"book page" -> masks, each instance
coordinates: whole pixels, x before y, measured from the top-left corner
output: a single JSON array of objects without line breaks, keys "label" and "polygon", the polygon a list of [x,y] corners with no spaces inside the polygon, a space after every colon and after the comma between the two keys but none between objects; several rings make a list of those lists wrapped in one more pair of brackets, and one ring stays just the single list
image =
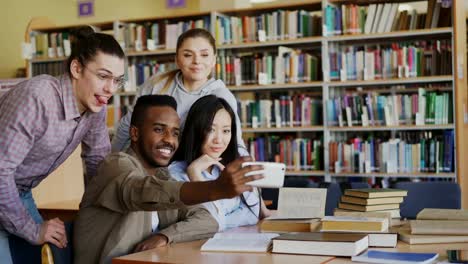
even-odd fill
[{"label": "book page", "polygon": [[282,188],[279,190],[278,207],[278,213],[275,215],[266,219],[294,219],[317,218],[322,218],[325,213],[325,205],[327,189],[317,188]]},{"label": "book page", "polygon": [[217,233],[214,237],[210,239],[201,246],[201,251],[227,251],[250,252],[267,252],[271,245],[271,239],[279,235],[275,233]]}]

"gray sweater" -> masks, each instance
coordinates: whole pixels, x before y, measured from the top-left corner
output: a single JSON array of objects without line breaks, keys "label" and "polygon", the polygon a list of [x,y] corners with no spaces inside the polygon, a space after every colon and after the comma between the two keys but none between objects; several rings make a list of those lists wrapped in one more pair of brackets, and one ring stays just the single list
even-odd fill
[{"label": "gray sweater", "polygon": [[[198,99],[206,95],[215,95],[226,100],[234,111],[236,118],[239,154],[242,155],[248,155],[244,142],[242,138],[241,123],[237,113],[237,101],[233,94],[229,91],[221,80],[209,79],[201,88],[196,91],[190,91],[186,90],[182,82],[181,72],[179,71],[167,91],[167,94],[175,98],[177,105],[177,111],[181,121],[181,128],[183,128],[185,123],[186,118],[192,104]],[[113,139],[112,144],[112,151],[121,151],[127,148],[130,142],[129,131],[132,112],[133,112],[131,108],[128,113],[121,119],[116,134]],[[153,76],[140,86],[137,97],[144,95],[155,94],[159,94],[159,92],[166,84],[165,78],[153,85],[153,79],[158,77],[157,76]]]}]

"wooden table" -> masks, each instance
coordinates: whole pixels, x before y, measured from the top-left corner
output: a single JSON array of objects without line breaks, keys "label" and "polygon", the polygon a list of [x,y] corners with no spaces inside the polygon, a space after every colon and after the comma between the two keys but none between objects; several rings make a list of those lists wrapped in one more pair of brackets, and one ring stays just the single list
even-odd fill
[{"label": "wooden table", "polygon": [[79,208],[80,200],[68,200],[64,201],[49,203],[39,204],[37,205],[38,209],[44,220],[51,219],[57,217],[64,221],[68,222],[73,220],[78,212]]},{"label": "wooden table", "polygon": [[[325,256],[301,255],[288,254],[266,253],[219,252],[200,252],[201,245],[207,240],[199,240],[191,242],[174,244],[168,246],[129,255],[113,259],[112,264],[175,263],[208,263],[219,264],[217,263],[230,264],[246,263],[253,264],[281,263],[294,264],[305,264],[318,263],[337,264],[354,263],[348,258]],[[414,252],[428,252],[439,253],[439,260],[446,260],[446,249],[461,249],[468,250],[468,243],[446,244],[422,245],[410,245],[403,242],[399,241],[396,248],[370,248],[375,249],[389,251]],[[258,232],[258,226],[252,226],[233,229],[227,232]]]}]

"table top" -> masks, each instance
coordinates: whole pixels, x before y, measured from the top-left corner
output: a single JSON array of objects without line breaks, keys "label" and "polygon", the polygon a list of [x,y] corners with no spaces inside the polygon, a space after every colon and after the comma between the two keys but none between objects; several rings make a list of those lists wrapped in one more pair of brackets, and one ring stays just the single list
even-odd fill
[{"label": "table top", "polygon": [[[339,264],[352,263],[350,258],[327,256],[303,255],[270,253],[222,252],[201,252],[200,248],[206,240],[198,240],[190,242],[172,244],[168,246],[141,252],[113,259],[112,264],[147,263],[221,263],[225,264],[244,263],[267,264],[266,263],[291,263],[305,264],[316,263]],[[468,243],[437,244],[429,245],[410,245],[398,240],[398,244],[396,248],[370,248],[372,249],[388,251],[413,252],[426,252],[439,253],[439,260],[446,260],[446,249],[461,249],[468,250]],[[259,232],[258,226],[250,226],[229,230],[226,232]]]},{"label": "table top", "polygon": [[65,200],[67,201],[54,202],[50,203],[38,204],[37,207],[38,209],[57,210],[79,210],[79,205],[81,201],[82,200]]}]

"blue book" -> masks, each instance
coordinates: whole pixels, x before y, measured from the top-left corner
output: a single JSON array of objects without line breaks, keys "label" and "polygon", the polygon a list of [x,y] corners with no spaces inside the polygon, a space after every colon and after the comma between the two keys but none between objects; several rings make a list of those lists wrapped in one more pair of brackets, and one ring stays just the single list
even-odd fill
[{"label": "blue book", "polygon": [[422,264],[427,263],[431,263],[438,258],[438,253],[420,253],[398,252],[390,252],[373,250],[369,250],[358,256],[352,256],[352,261],[371,263],[381,263],[386,264],[384,263],[395,264],[411,264],[418,263]]}]

